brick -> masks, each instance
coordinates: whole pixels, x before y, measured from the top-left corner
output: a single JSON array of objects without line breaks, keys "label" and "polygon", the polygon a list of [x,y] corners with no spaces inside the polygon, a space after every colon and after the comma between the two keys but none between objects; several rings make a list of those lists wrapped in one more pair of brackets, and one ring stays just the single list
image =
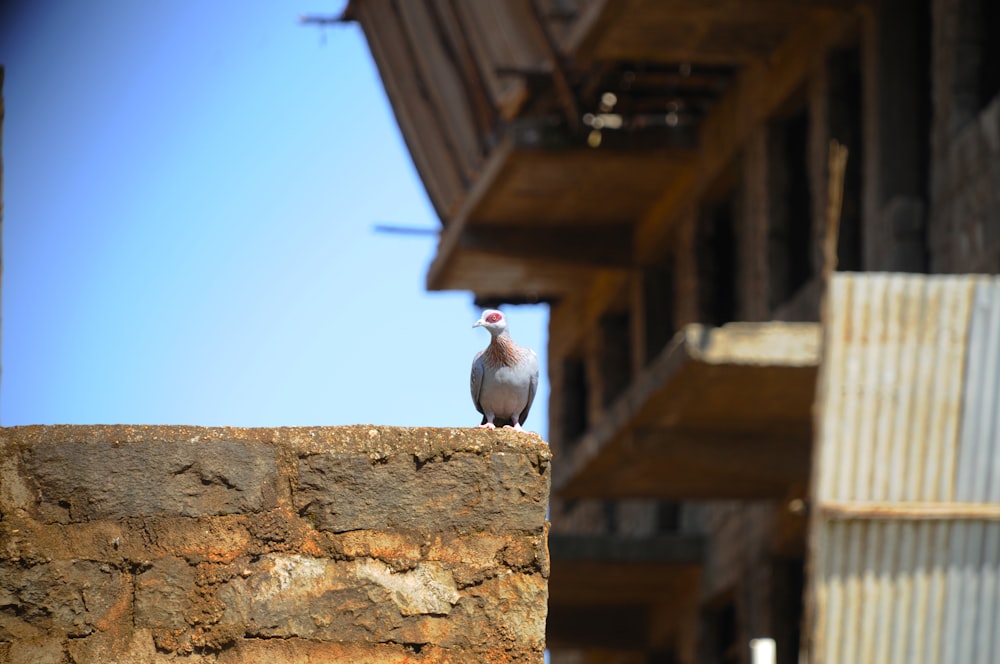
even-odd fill
[{"label": "brick", "polygon": [[91,561],[73,560],[69,561],[56,561],[25,567],[12,562],[0,563],[0,605],[13,613],[16,622],[0,627],[0,641],[16,637],[21,638],[37,629],[62,631],[71,636],[80,637],[92,633],[109,619],[118,619],[129,599],[128,587],[119,571],[105,564]]},{"label": "brick", "polygon": [[135,585],[135,626],[142,628],[157,628],[182,629],[188,627],[185,618],[193,609],[191,598],[195,590],[195,570],[182,559],[170,557],[165,557],[152,562],[151,567],[136,576]]},{"label": "brick", "polygon": [[459,590],[448,567],[434,562],[421,563],[411,570],[394,572],[382,562],[366,559],[340,561],[292,555],[267,557],[251,566],[249,576],[232,579],[217,592],[226,609],[221,622],[250,626],[247,635],[257,637],[303,638],[347,642],[433,643],[445,648],[471,648],[478,644],[509,642],[539,649],[543,648],[547,584],[540,574],[523,574],[505,571],[476,585]]},{"label": "brick", "polygon": [[389,641],[387,635],[408,617],[424,615],[447,616],[459,598],[453,578],[446,569],[434,563],[419,564],[412,570],[395,573],[384,563],[369,559],[342,561],[291,555],[287,556],[268,556],[250,567],[248,576],[232,579],[219,590],[218,597],[226,607],[221,622],[251,625],[250,635],[272,637],[298,637],[352,641]]},{"label": "brick", "polygon": [[25,641],[17,641],[12,643],[4,661],[10,664],[64,664],[65,658],[62,643],[54,639],[34,639]]},{"label": "brick", "polygon": [[[174,657],[166,653],[157,653],[152,637],[148,630],[135,630],[127,627],[126,629],[103,632],[99,632],[85,639],[72,639],[65,645],[71,662],[87,663],[146,664],[156,662],[177,661]],[[199,664],[203,660],[199,657],[188,657],[183,660],[185,664]]]},{"label": "brick", "polygon": [[417,530],[435,532],[503,531],[513,529],[541,529],[544,522],[548,490],[547,477],[538,469],[536,455],[496,451],[482,454],[464,452],[422,460],[416,455],[397,454],[373,461],[354,454],[338,453],[314,454],[299,458],[297,484],[294,494],[295,505],[318,529],[334,532],[358,530]]},{"label": "brick", "polygon": [[40,517],[47,521],[74,522],[163,514],[191,517],[261,511],[276,506],[276,463],[274,449],[264,444],[234,440],[142,440],[118,444],[113,439],[76,441],[70,440],[44,441],[24,451],[24,465],[36,485],[41,499],[37,508]]}]

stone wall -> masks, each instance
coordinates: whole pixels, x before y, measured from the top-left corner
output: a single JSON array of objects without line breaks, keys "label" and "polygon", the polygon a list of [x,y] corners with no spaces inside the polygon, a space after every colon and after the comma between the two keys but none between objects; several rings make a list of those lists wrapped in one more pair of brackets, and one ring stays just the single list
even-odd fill
[{"label": "stone wall", "polygon": [[542,662],[547,598],[546,514],[550,454],[546,444],[531,436],[507,431],[370,427],[263,429],[103,426],[0,428],[0,661],[9,662],[308,662]]}]

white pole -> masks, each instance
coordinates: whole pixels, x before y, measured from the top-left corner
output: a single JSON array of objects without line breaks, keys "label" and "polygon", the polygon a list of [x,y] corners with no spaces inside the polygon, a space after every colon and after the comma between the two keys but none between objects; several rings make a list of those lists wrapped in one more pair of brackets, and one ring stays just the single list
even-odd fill
[{"label": "white pole", "polygon": [[776,644],[774,639],[770,638],[759,638],[750,640],[750,644],[752,659],[752,664],[776,664]]}]

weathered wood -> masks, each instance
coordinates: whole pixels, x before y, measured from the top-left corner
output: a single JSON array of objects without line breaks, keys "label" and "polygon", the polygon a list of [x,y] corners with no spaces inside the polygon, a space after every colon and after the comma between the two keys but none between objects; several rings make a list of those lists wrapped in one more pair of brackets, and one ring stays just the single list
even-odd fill
[{"label": "weathered wood", "polygon": [[582,116],[575,93],[572,88],[565,59],[550,31],[543,12],[540,7],[537,0],[529,0],[529,5],[535,20],[530,25],[540,33],[546,59],[551,69],[553,86],[558,100],[570,131],[575,133],[581,130]]},{"label": "weathered wood", "polygon": [[652,562],[656,563],[697,564],[703,562],[707,544],[702,536],[683,534],[659,535],[647,537],[622,538],[616,535],[571,535],[550,533],[548,539],[550,557],[554,565],[564,562],[577,561],[596,561],[626,563]]},{"label": "weathered wood", "polygon": [[476,58],[470,40],[469,33],[461,21],[456,0],[430,0],[429,8],[440,29],[447,37],[451,45],[454,58],[464,84],[465,92],[472,109],[478,141],[478,146],[482,149],[491,143],[494,133],[497,129],[498,112],[491,96],[483,70]]},{"label": "weathered wood", "polygon": [[464,186],[458,168],[458,161],[445,140],[444,128],[434,111],[423,99],[413,61],[407,50],[407,40],[389,0],[374,0],[351,5],[364,30],[405,141],[439,217],[446,219],[451,216],[462,198]]},{"label": "weathered wood", "polygon": [[508,225],[507,224],[468,224],[459,242],[460,247],[498,256],[506,256],[512,259],[539,258],[554,262],[599,267],[627,267],[632,258],[632,239],[630,229],[619,224],[593,225],[549,226],[538,224]]},{"label": "weathered wood", "polygon": [[472,185],[461,205],[450,217],[440,241],[437,253],[428,270],[427,279],[428,290],[443,290],[447,288],[444,282],[458,244],[472,211],[489,190],[502,171],[513,148],[512,142],[506,140],[495,148],[488,159],[480,176]]},{"label": "weathered wood", "polygon": [[[558,254],[560,249],[518,245],[523,252],[508,254],[508,268],[499,273],[476,262],[470,251],[482,248],[471,234],[465,239],[467,227],[506,225],[517,229],[529,223],[540,228],[541,233],[555,232],[541,228],[562,229],[572,238],[573,229],[617,226],[631,236],[631,227],[677,169],[687,151],[661,151],[637,152],[572,149],[554,151],[518,148],[514,140],[510,136],[494,149],[480,177],[472,186],[463,206],[449,221],[427,277],[430,290],[471,290],[481,297],[489,294],[537,291],[562,292],[568,274],[558,271],[563,262],[550,264],[543,272],[529,272],[526,268],[535,255]],[[591,270],[628,265],[618,254],[621,244],[630,240],[619,238],[605,246],[592,240],[587,255],[593,258]],[[584,261],[573,261],[573,277],[578,279]],[[544,274],[555,276],[555,282],[538,284]],[[486,291],[480,290],[483,281],[489,283]],[[576,289],[582,282],[577,280],[572,286]]]},{"label": "weathered wood", "polygon": [[848,156],[847,148],[835,140],[831,140],[829,149],[827,206],[826,217],[826,226],[823,244],[823,272],[824,288],[828,287],[830,277],[837,267],[837,249],[843,196],[844,178]]},{"label": "weathered wood", "polygon": [[791,30],[797,26],[815,19],[826,19],[850,9],[854,2],[799,2],[795,0],[775,0],[750,2],[735,0],[708,3],[689,0],[633,0],[629,2],[610,2],[604,12],[592,21],[591,35],[576,38],[581,50],[576,54],[583,59],[665,62],[679,63],[686,62],[737,64],[751,62],[773,51]]},{"label": "weathered wood", "polygon": [[715,329],[689,325],[610,407],[606,408],[568,456],[556,467],[553,486],[560,495],[637,496],[668,498],[703,497],[781,497],[791,483],[807,480],[812,396],[818,360],[819,331],[814,324],[735,324]]},{"label": "weathered wood", "polygon": [[482,3],[454,2],[457,18],[468,35],[468,41],[473,53],[479,70],[482,74],[494,104],[503,118],[508,121],[514,118],[528,96],[527,86],[521,78],[514,76],[505,76],[498,73],[498,67],[522,63],[526,65],[534,60],[534,48],[520,53],[510,51],[499,37],[507,28],[498,29],[497,26],[515,25],[510,20],[511,3]]},{"label": "weathered wood", "polygon": [[[471,100],[466,86],[459,73],[460,64],[447,48],[450,43],[435,23],[431,14],[432,8],[429,2],[409,1],[393,3],[399,14],[402,29],[406,31],[415,67],[423,81],[426,92],[430,97],[437,124],[447,140],[453,145],[453,151],[460,160],[464,177],[467,181],[473,179],[481,165],[482,159],[481,143],[470,106]],[[424,132],[431,127],[423,127]]]},{"label": "weathered wood", "polygon": [[1000,505],[993,503],[915,502],[837,502],[825,501],[817,507],[827,519],[854,520],[858,519],[875,520],[897,519],[902,520],[976,520],[993,521],[1000,520]]}]

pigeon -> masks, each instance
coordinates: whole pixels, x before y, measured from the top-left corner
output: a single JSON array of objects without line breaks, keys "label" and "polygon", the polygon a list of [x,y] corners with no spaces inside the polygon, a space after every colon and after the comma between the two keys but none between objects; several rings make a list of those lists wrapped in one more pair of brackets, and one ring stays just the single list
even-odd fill
[{"label": "pigeon", "polygon": [[473,361],[470,384],[472,398],[476,408],[483,416],[480,428],[494,429],[498,426],[510,427],[517,431],[521,431],[535,396],[539,374],[539,362],[536,353],[531,349],[517,345],[509,335],[506,317],[499,310],[487,309],[473,327],[485,327],[491,334],[490,344],[483,350],[476,354]]}]

